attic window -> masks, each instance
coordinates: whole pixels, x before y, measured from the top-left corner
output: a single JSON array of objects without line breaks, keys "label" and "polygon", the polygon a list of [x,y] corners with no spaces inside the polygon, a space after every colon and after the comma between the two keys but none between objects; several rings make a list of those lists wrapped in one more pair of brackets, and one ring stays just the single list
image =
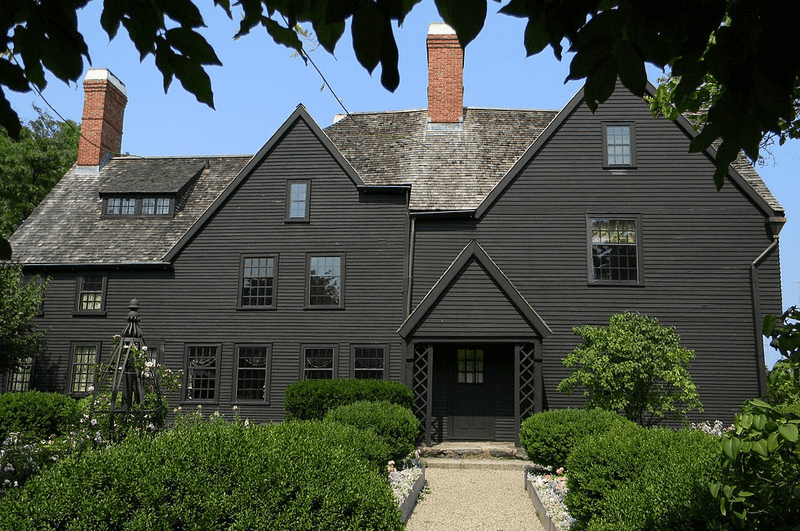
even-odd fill
[{"label": "attic window", "polygon": [[104,199],[105,206],[103,211],[107,217],[126,216],[169,216],[173,214],[174,199],[169,196],[161,196],[159,197],[108,197]]},{"label": "attic window", "polygon": [[604,144],[604,166],[609,167],[618,167],[622,166],[631,167],[635,165],[635,130],[632,123],[605,123],[604,128],[603,142]]},{"label": "attic window", "polygon": [[286,213],[286,221],[309,221],[310,199],[310,180],[292,180],[287,182]]}]

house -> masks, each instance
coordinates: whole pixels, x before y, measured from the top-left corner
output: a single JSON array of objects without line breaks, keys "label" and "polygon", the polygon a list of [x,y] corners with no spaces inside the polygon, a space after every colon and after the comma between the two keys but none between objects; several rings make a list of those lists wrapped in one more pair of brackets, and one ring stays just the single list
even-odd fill
[{"label": "house", "polygon": [[291,382],[313,378],[386,378],[404,382],[414,391],[415,407],[429,442],[450,439],[515,439],[520,420],[539,410],[580,405],[583,398],[556,392],[556,385],[568,374],[561,359],[577,345],[574,326],[606,323],[610,314],[626,310],[642,312],[677,328],[684,345],[697,353],[691,371],[706,410],[695,418],[731,420],[741,401],[764,393],[765,371],[760,325],[764,314],[781,312],[778,234],[785,219],[783,209],[745,159],[736,162],[719,192],[713,185],[714,151],[687,153],[694,131],[686,121],[653,120],[647,104],[621,86],[592,114],[578,92],[560,112],[463,107],[463,52],[449,26],[432,24],[428,36],[429,78],[428,109],[353,114],[323,129],[299,105],[255,156],[149,157],[110,156],[120,151],[126,87],[107,70],[90,70],[85,81],[86,98],[79,160],[11,239],[14,255],[28,273],[52,277],[39,324],[47,330],[47,345],[34,362],[30,386],[82,396],[92,384],[92,364],[110,355],[111,337],[123,328],[131,299],[136,299],[146,342],[164,365],[185,371],[183,388],[170,397],[170,405],[228,412],[235,404],[242,415],[257,421],[280,421],[284,391]]}]

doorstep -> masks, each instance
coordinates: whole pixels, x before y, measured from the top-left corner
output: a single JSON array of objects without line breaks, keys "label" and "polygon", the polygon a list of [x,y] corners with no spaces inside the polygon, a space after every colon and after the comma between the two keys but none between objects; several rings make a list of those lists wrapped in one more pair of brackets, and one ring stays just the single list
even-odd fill
[{"label": "doorstep", "polygon": [[451,468],[472,469],[481,468],[513,470],[522,470],[529,462],[524,449],[517,447],[512,442],[478,441],[464,441],[452,442],[448,441],[429,447],[425,446],[419,447],[420,457],[427,467],[436,468]]}]

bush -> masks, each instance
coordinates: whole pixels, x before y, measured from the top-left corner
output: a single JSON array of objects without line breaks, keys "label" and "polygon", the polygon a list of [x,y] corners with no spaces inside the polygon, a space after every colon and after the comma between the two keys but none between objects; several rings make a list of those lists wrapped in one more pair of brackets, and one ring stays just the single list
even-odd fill
[{"label": "bush", "polygon": [[328,412],[324,420],[354,426],[363,430],[369,430],[373,432],[385,442],[389,449],[391,459],[398,462],[414,450],[419,428],[419,422],[411,410],[403,406],[384,401],[378,402],[360,401],[352,404],[341,406]]},{"label": "bush", "polygon": [[404,406],[411,409],[413,397],[412,391],[399,382],[380,380],[334,379],[330,380],[305,380],[290,385],[286,390],[284,408],[287,419],[307,420],[314,419],[323,419],[328,411],[340,406],[364,400],[371,401],[385,401]]},{"label": "bush", "polygon": [[700,530],[724,528],[717,509],[718,505],[711,495],[708,486],[709,481],[715,474],[719,442],[717,437],[696,430],[644,429],[631,424],[625,424],[600,434],[589,436],[579,441],[567,459],[568,475],[568,492],[564,502],[580,527],[594,531],[629,530],[686,529]]},{"label": "bush", "polygon": [[587,436],[604,432],[620,425],[633,423],[615,413],[597,409],[558,409],[535,414],[529,417],[522,422],[519,434],[520,443],[525,449],[530,460],[538,464],[550,467],[554,470],[565,465],[567,456],[578,441]]},{"label": "bush", "polygon": [[131,435],[114,447],[101,452],[89,452],[63,460],[0,500],[0,529],[102,529],[151,530],[262,529],[295,531],[325,529],[403,529],[389,484],[366,459],[350,438],[374,435],[334,423],[298,422],[247,427],[241,424],[216,420],[208,422],[179,422],[175,428],[150,438]]},{"label": "bush", "polygon": [[0,396],[0,442],[4,441],[11,433],[18,433],[21,441],[36,441],[45,439],[52,435],[58,436],[68,433],[78,425],[81,416],[78,405],[75,400],[67,396],[56,393],[49,393],[32,390],[20,393],[5,393]]}]

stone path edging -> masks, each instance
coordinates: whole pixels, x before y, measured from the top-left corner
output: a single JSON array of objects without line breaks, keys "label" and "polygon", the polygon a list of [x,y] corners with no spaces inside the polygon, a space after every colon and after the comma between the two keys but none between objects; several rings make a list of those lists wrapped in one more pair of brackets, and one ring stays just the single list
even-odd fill
[{"label": "stone path edging", "polygon": [[523,477],[525,489],[528,493],[536,509],[545,531],[558,531],[555,525],[550,518],[536,490],[528,478],[528,470],[523,470]]},{"label": "stone path edging", "polygon": [[423,467],[421,475],[417,479],[412,487],[412,489],[408,496],[400,503],[398,507],[401,513],[401,518],[403,523],[406,523],[410,517],[416,504],[418,498],[425,484],[425,470]]}]

